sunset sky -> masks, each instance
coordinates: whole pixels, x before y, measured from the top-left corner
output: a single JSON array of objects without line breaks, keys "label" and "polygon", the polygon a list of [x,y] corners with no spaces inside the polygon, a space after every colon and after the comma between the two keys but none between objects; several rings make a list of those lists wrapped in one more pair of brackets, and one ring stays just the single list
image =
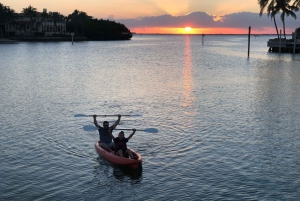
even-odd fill
[{"label": "sunset sky", "polygon": [[[41,13],[44,7],[48,11],[58,12],[64,15],[71,14],[75,9],[86,12],[90,16],[100,19],[109,19],[126,25],[132,32],[141,33],[202,34],[244,34],[248,33],[248,27],[251,25],[252,33],[263,34],[263,33],[270,34],[276,33],[273,21],[265,15],[259,17],[259,6],[256,0],[243,1],[237,0],[211,0],[207,1],[201,0],[53,0],[49,1],[41,0],[0,0],[1,3],[13,9],[19,13],[24,8],[30,5],[36,8]],[[300,20],[288,17],[286,19],[286,33],[290,34],[295,28],[300,27]],[[276,19],[279,29],[282,29],[282,23],[278,14]],[[296,12],[297,17],[300,18],[300,12]],[[184,27],[191,27],[191,29],[187,29]]]}]

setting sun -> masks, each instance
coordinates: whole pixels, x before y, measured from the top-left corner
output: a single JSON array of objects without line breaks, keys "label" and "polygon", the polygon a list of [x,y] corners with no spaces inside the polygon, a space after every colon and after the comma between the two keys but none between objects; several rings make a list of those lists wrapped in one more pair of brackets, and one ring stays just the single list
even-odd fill
[{"label": "setting sun", "polygon": [[190,32],[192,28],[190,27],[185,27],[185,31],[188,32]]}]

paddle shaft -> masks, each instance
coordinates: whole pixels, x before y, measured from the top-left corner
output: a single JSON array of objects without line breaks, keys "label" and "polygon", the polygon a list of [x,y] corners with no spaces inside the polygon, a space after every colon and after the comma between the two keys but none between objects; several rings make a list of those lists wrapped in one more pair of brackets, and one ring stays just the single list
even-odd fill
[{"label": "paddle shaft", "polygon": [[[113,129],[116,130],[129,130],[133,131],[133,129]],[[140,129],[136,129],[136,131],[145,131],[141,129]]]},{"label": "paddle shaft", "polygon": [[[141,131],[151,133],[156,133],[159,131],[155,128],[148,128],[144,129],[136,129],[136,131]],[[87,126],[83,126],[83,130],[88,131],[94,131],[98,130],[98,128],[94,126],[90,125],[85,125]],[[116,130],[132,130],[134,129],[122,128],[124,129],[118,128],[120,129],[113,129]]]},{"label": "paddle shaft", "polygon": [[[75,114],[74,117],[91,117],[95,115],[78,114]],[[136,114],[126,115],[122,115],[121,113],[121,116],[130,117],[139,117],[143,115],[140,114]],[[103,117],[107,117],[118,116],[118,114],[110,114],[108,115],[97,115],[95,116]]]},{"label": "paddle shaft", "polygon": [[[156,133],[159,131],[155,128],[148,128],[144,129],[136,129],[136,131],[141,131],[151,133]],[[113,129],[116,130],[134,130],[132,129]]]}]

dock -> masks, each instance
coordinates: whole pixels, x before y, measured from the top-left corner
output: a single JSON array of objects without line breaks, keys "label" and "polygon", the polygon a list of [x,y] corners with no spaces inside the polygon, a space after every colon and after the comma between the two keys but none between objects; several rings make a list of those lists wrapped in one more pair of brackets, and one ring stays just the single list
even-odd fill
[{"label": "dock", "polygon": [[269,40],[267,43],[267,47],[269,47],[269,52],[273,52],[292,53],[300,53],[300,28],[299,26],[292,34],[292,39],[281,38],[281,35],[280,38],[269,39]]}]

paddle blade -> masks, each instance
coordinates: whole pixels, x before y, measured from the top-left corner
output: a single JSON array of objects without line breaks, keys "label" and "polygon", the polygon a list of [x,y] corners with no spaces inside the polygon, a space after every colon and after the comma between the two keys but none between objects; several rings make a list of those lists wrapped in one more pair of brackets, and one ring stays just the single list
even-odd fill
[{"label": "paddle blade", "polygon": [[148,128],[143,130],[144,132],[153,133],[158,133],[158,130],[155,128]]},{"label": "paddle blade", "polygon": [[90,125],[85,125],[84,127],[83,125],[83,130],[86,131],[90,132],[95,131],[99,130],[98,129],[97,127]]},{"label": "paddle blade", "polygon": [[81,114],[75,114],[74,117],[89,117],[89,115]]}]

